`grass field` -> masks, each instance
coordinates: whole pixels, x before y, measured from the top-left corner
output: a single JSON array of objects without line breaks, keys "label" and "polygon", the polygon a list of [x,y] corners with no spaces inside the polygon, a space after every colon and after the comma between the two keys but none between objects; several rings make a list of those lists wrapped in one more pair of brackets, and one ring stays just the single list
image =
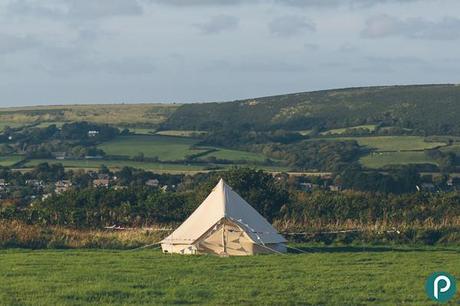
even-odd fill
[{"label": "grass field", "polygon": [[9,167],[14,165],[23,160],[25,158],[22,156],[14,155],[12,156],[0,156],[0,166],[5,167]]},{"label": "grass field", "polygon": [[[218,305],[364,305],[372,303],[382,305],[433,305],[425,295],[424,284],[427,277],[434,271],[446,271],[458,277],[460,273],[460,256],[458,248],[441,248],[339,247],[304,248],[308,254],[267,255],[248,257],[231,257],[163,255],[158,250],[124,251],[98,250],[38,250],[34,251],[15,249],[0,251],[0,304],[7,305],[104,305],[113,304],[122,305],[195,304]],[[459,298],[458,294],[450,304],[454,304]]]},{"label": "grass field", "polygon": [[24,124],[13,122],[11,122],[0,120],[0,132],[1,132],[8,126],[12,128],[16,128],[21,126]]},{"label": "grass field", "polygon": [[372,168],[380,168],[387,165],[404,164],[424,164],[428,163],[438,165],[435,161],[427,156],[424,152],[382,152],[372,153],[359,159],[360,161],[365,167]]},{"label": "grass field", "polygon": [[236,150],[218,148],[217,147],[218,151],[212,152],[203,156],[203,158],[210,157],[215,157],[218,159],[234,160],[259,161],[263,161],[267,159],[264,155],[256,153]]},{"label": "grass field", "polygon": [[105,152],[110,155],[118,155],[135,156],[142,152],[145,157],[158,157],[161,161],[174,160],[183,160],[187,155],[191,155],[199,153],[206,150],[192,149],[192,146],[198,142],[196,139],[188,138],[161,136],[122,136],[98,146]]},{"label": "grass field", "polygon": [[359,145],[374,149],[377,151],[393,151],[420,150],[434,148],[440,146],[444,146],[447,144],[443,142],[425,142],[424,137],[418,136],[377,136],[373,137],[346,137],[324,138],[331,140],[356,140]]},{"label": "grass field", "polygon": [[[183,160],[188,155],[192,155],[204,152],[210,149],[205,147],[192,147],[200,141],[198,139],[185,137],[159,136],[161,135],[147,136],[139,136],[125,136],[119,137],[114,140],[104,143],[99,146],[105,152],[110,155],[123,155],[132,157],[137,155],[141,152],[147,157],[157,157],[162,161]],[[243,151],[218,148],[211,148],[219,150],[205,155],[202,158],[213,156],[219,159],[224,159],[238,161],[238,160],[257,161],[263,161],[267,158],[260,154]]]}]

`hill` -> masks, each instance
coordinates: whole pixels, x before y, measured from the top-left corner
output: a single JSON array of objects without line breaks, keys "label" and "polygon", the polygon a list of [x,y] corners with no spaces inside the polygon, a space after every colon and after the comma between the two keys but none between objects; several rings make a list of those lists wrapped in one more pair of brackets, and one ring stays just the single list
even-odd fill
[{"label": "hill", "polygon": [[456,135],[460,134],[460,117],[456,114],[460,113],[460,85],[444,85],[420,85],[353,88],[299,93],[219,103],[185,104],[179,107],[162,125],[163,129],[183,130],[213,130],[217,128],[240,128],[260,130],[271,130],[275,129],[298,130],[312,129],[325,130],[376,124],[380,127],[387,127],[387,133],[392,134],[402,132],[409,132],[420,135],[431,134]]}]

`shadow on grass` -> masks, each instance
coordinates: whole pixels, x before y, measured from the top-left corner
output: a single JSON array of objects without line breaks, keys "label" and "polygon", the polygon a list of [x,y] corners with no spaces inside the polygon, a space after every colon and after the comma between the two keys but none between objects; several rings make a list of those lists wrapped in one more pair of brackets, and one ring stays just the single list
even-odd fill
[{"label": "shadow on grass", "polygon": [[302,252],[311,253],[368,253],[391,252],[399,252],[403,253],[410,252],[422,252],[443,251],[454,252],[460,254],[460,248],[450,247],[438,247],[434,246],[430,247],[421,247],[413,246],[415,247],[395,246],[311,246],[293,245],[289,245],[288,250],[289,253],[304,253]]}]

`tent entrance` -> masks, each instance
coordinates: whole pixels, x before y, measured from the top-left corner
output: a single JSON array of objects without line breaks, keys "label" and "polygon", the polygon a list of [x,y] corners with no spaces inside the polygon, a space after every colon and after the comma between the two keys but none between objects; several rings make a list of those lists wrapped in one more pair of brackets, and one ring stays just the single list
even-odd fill
[{"label": "tent entrance", "polygon": [[215,225],[211,231],[209,231],[195,243],[198,253],[210,253],[222,256],[241,256],[253,254],[254,242],[249,237],[243,229],[234,222],[224,218]]}]

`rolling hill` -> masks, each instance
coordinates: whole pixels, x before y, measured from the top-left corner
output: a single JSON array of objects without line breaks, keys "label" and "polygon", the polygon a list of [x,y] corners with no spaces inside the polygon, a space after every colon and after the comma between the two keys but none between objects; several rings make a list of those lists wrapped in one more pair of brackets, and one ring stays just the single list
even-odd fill
[{"label": "rolling hill", "polygon": [[219,103],[185,104],[172,113],[162,125],[162,129],[209,130],[220,128],[241,128],[261,130],[283,129],[292,130],[318,129],[325,130],[375,124],[386,127],[393,127],[422,135],[431,134],[460,134],[460,85],[425,85],[370,87],[329,90],[282,95]]}]

